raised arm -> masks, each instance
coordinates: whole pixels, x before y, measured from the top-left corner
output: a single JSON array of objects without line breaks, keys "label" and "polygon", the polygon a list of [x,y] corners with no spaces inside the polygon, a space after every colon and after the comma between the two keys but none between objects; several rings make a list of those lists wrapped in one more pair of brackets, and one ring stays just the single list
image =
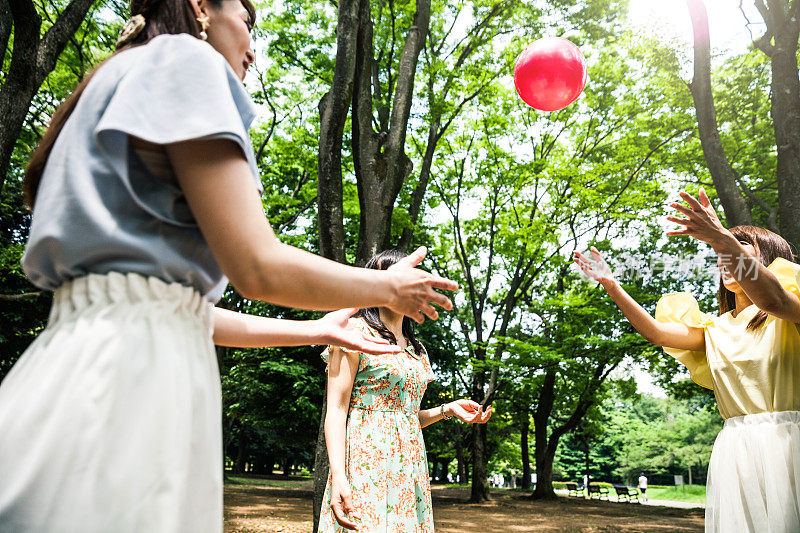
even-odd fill
[{"label": "raised arm", "polygon": [[223,139],[189,141],[164,145],[182,190],[204,236],[223,271],[243,296],[289,307],[320,310],[330,310],[346,307],[388,307],[421,323],[425,316],[434,319],[439,316],[432,303],[449,310],[453,307],[449,299],[433,289],[456,290],[456,283],[415,268],[424,257],[426,250],[420,249],[386,271],[349,267],[280,243],[274,234],[266,218],[252,178],[251,170],[240,148],[234,142]]},{"label": "raised arm", "polygon": [[698,200],[685,192],[679,193],[683,200],[687,202],[688,206],[675,202],[670,205],[684,214],[687,218],[667,217],[670,221],[684,225],[683,229],[666,233],[670,236],[690,236],[706,242],[717,252],[720,263],[735,279],[751,302],[760,309],[776,317],[796,323],[800,322],[800,299],[794,294],[784,289],[774,274],[728,230],[721,223],[705,191],[701,188]]},{"label": "raised arm", "polygon": [[331,482],[331,506],[338,523],[348,529],[355,529],[358,516],[352,502],[352,494],[345,468],[345,439],[347,419],[353,384],[358,368],[358,354],[332,347],[329,354],[328,371],[326,416],[324,424],[324,430],[330,466]]},{"label": "raised arm", "polygon": [[632,325],[647,341],[659,346],[696,351],[703,351],[705,347],[704,332],[702,328],[697,328],[678,323],[663,323],[656,320],[629,295],[616,281],[610,269],[596,248],[591,247],[592,259],[588,258],[576,251],[573,259],[583,272],[601,284]]}]

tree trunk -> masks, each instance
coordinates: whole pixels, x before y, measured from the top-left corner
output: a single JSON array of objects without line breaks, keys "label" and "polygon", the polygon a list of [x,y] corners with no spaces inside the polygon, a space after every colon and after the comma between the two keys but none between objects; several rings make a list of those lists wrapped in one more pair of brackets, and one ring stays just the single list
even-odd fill
[{"label": "tree trunk", "polygon": [[548,423],[554,403],[554,395],[556,375],[555,371],[549,369],[545,375],[534,416],[535,466],[536,464],[537,481],[533,496],[537,499],[551,499],[556,497],[552,484],[552,461],[555,451],[549,449],[548,432]]},{"label": "tree trunk", "polygon": [[[798,13],[793,13],[785,22],[782,29],[775,34],[775,46],[772,52],[771,61],[772,80],[771,85],[771,114],[773,121],[777,152],[777,165],[776,170],[778,190],[779,224],[781,235],[791,243],[796,253],[800,250],[800,82],[798,75],[797,51],[798,47]],[[799,2],[795,0],[792,10],[796,12]]]},{"label": "tree trunk", "polygon": [[486,424],[478,424],[472,427],[475,433],[473,440],[473,456],[471,494],[470,501],[475,502],[487,501],[491,499],[487,471],[487,464],[485,454],[487,438]]},{"label": "tree trunk", "polygon": [[314,486],[313,511],[313,533],[317,533],[319,524],[322,502],[329,475],[329,464],[325,437],[324,432],[324,424],[326,415],[327,397],[327,387],[324,388],[323,394],[321,414],[321,419],[319,428],[315,454],[315,460],[313,476]]},{"label": "tree trunk", "polygon": [[588,439],[584,439],[585,451],[585,474],[588,481],[590,474],[590,454],[589,443]]},{"label": "tree trunk", "polygon": [[274,473],[274,469],[276,458],[275,454],[273,452],[269,452],[265,454],[264,461],[264,474],[270,475]]},{"label": "tree trunk", "polygon": [[[487,438],[486,427],[483,423],[472,427],[472,455],[471,459],[473,464],[472,471],[473,472],[470,501],[475,502],[487,501],[491,499],[489,491],[489,486],[487,476],[486,454],[485,454]],[[472,398],[480,402],[485,396],[485,373],[482,369],[473,373],[472,382]],[[485,360],[486,356],[484,348],[480,348],[476,353],[476,359]]]},{"label": "tree trunk", "polygon": [[342,155],[343,132],[352,98],[356,60],[359,7],[365,0],[340,0],[338,7],[337,44],[336,59],[331,89],[319,102],[320,122],[320,134],[318,158],[318,220],[320,255],[345,264],[343,213]]},{"label": "tree trunk", "polygon": [[13,18],[8,0],[0,0],[0,64],[5,64],[5,58],[7,54],[9,40],[13,24]]},{"label": "tree trunk", "polygon": [[705,159],[717,193],[723,208],[726,220],[729,226],[744,225],[752,225],[752,218],[750,209],[737,184],[735,172],[724,152],[719,133],[711,82],[710,57],[710,42],[707,12],[702,0],[687,0],[692,22],[694,37],[694,77],[690,86],[697,117],[699,135]]},{"label": "tree trunk", "polygon": [[528,442],[529,426],[528,413],[527,409],[523,411],[525,415],[520,426],[521,436],[521,448],[522,470],[522,489],[530,489],[531,481],[530,455]]},{"label": "tree trunk", "polygon": [[249,442],[246,432],[242,426],[239,435],[239,439],[237,453],[237,457],[234,464],[233,470],[235,475],[240,475],[245,473],[245,467],[247,456],[247,450]]},{"label": "tree trunk", "polygon": [[536,465],[537,481],[535,489],[532,496],[535,499],[553,499],[557,498],[552,485],[552,471],[555,452],[555,447],[545,446],[541,453],[537,449],[536,456]]},{"label": "tree trunk", "polygon": [[771,105],[770,114],[773,121],[777,154],[776,175],[777,179],[779,228],[780,233],[793,247],[796,254],[800,247],[800,81],[798,77],[797,51],[800,34],[800,3],[796,0],[790,4],[787,0],[757,0],[754,5],[759,11],[766,26],[766,32],[753,44],[771,59]]},{"label": "tree trunk", "polygon": [[441,462],[441,469],[439,481],[443,483],[447,483],[448,479],[449,467],[450,461],[442,459]]},{"label": "tree trunk", "polygon": [[396,86],[387,130],[376,133],[373,128],[373,28],[369,2],[363,3],[359,16],[358,49],[355,76],[352,128],[353,134],[354,167],[359,191],[360,221],[356,258],[357,264],[363,264],[371,257],[380,251],[390,247],[393,209],[403,184],[413,170],[412,162],[405,152],[405,142],[413,97],[415,78],[419,55],[428,32],[430,19],[430,0],[417,0],[414,20],[407,33],[398,68]]},{"label": "tree trunk", "polygon": [[[41,20],[31,0],[12,0],[9,4],[10,12],[13,22],[13,43],[11,59],[6,78],[0,91],[0,116],[2,120],[0,127],[0,195],[2,192],[12,154],[33,98],[45,79],[55,67],[57,59],[70,39],[83,22],[89,9],[96,0],[73,0],[58,16],[55,22],[40,39]],[[4,12],[0,14],[0,39],[7,43],[10,30],[8,12],[4,11],[6,2],[2,1],[0,7]],[[7,44],[0,51],[5,55]]]},{"label": "tree trunk", "polygon": [[391,217],[394,201],[393,197],[390,205],[386,205],[385,189],[387,172],[385,156],[380,153],[385,140],[386,132],[376,133],[373,128],[373,110],[372,71],[374,62],[373,47],[373,25],[370,2],[362,0],[359,12],[359,22],[352,108],[352,139],[354,167],[357,182],[360,212],[358,242],[356,252],[356,263],[362,265],[380,250],[388,247]]},{"label": "tree trunk", "polygon": [[461,484],[466,483],[466,463],[464,455],[464,449],[462,437],[460,434],[456,437],[456,441],[455,445],[456,449],[457,469],[457,483]]}]

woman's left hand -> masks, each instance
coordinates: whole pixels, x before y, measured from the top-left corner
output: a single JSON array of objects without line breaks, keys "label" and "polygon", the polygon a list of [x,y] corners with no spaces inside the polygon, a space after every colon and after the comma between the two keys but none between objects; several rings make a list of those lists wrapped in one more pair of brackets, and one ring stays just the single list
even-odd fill
[{"label": "woman's left hand", "polygon": [[469,424],[476,423],[484,424],[488,421],[492,414],[492,409],[491,405],[486,411],[482,411],[482,406],[476,402],[466,399],[459,399],[448,404],[447,406],[454,416]]},{"label": "woman's left hand", "polygon": [[398,353],[402,351],[400,347],[392,344],[386,339],[367,335],[351,325],[350,318],[359,310],[355,308],[346,308],[326,314],[316,321],[315,328],[321,338],[321,344],[336,346],[369,354]]},{"label": "woman's left hand", "polygon": [[675,223],[683,225],[685,229],[667,232],[667,236],[676,236],[687,235],[707,243],[713,247],[729,232],[721,223],[704,189],[700,188],[698,200],[684,191],[680,193],[681,198],[690,205],[688,206],[675,202],[669,205],[682,213],[689,218],[679,218],[675,216],[668,216],[667,219]]}]

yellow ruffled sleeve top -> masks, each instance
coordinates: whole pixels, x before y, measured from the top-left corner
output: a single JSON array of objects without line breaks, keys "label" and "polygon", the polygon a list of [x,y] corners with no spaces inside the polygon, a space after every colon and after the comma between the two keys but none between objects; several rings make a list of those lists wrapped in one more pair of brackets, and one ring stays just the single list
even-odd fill
[{"label": "yellow ruffled sleeve top", "polygon": [[[655,317],[660,322],[674,322],[705,329],[705,352],[664,347],[664,351],[674,357],[686,367],[696,383],[714,391],[722,418],[727,418],[755,413],[800,410],[800,331],[797,324],[769,315],[763,324],[754,331],[747,331],[747,324],[760,310],[753,304],[734,316],[730,312],[717,316],[701,312],[697,301],[691,294],[683,292],[663,296],[658,302]],[[800,266],[779,257],[768,268],[777,278],[785,289],[800,297]]]}]

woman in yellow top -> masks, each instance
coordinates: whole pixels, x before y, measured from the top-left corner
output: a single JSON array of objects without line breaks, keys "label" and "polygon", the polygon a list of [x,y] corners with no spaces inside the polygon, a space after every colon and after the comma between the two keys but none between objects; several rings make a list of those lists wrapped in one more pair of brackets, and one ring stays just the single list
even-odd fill
[{"label": "woman in yellow top", "polygon": [[796,264],[788,242],[778,235],[763,228],[742,225],[725,230],[705,193],[701,188],[699,200],[682,191],[681,197],[689,204],[671,203],[685,218],[670,216],[669,220],[686,227],[666,235],[687,235],[708,243],[717,252],[720,271],[719,316],[701,312],[697,302],[690,293],[670,294],[660,298],[654,319],[619,286],[597,250],[592,248],[592,260],[576,252],[574,260],[587,275],[600,282],[631,323],[648,341],[664,347],[665,351],[686,366],[695,382],[714,391],[725,424],[714,444],[707,481],[706,532],[800,532],[800,353],[800,288],[798,284],[800,266]]}]

